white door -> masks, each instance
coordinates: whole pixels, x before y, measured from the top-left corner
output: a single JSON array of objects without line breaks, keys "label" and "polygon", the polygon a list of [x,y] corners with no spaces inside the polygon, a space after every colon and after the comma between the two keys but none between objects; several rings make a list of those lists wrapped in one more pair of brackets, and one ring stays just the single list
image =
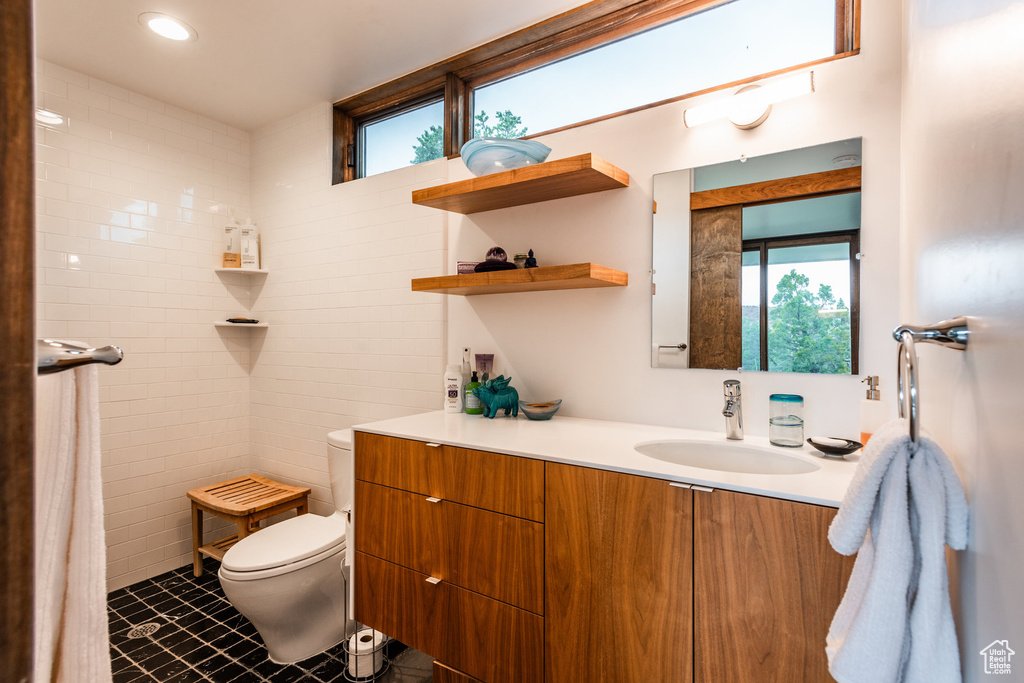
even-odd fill
[{"label": "white door", "polygon": [[1021,653],[1008,680],[1024,680],[1024,426],[1024,42],[1024,2],[1004,0],[905,0],[906,22],[903,118],[903,254],[901,310],[905,322],[923,324],[962,314],[972,317],[970,349],[964,353],[919,344],[922,424],[952,457],[964,481],[972,508],[970,548],[957,559],[959,578],[952,587],[957,605],[964,680],[987,681],[981,649],[995,640],[1008,640],[1009,647]]}]

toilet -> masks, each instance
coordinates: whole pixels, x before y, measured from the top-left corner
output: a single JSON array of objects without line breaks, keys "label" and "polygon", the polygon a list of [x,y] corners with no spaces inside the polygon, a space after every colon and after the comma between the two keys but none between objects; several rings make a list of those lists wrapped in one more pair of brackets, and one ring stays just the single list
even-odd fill
[{"label": "toilet", "polygon": [[351,429],[331,432],[328,436],[328,461],[331,489],[336,509],[331,516],[304,514],[272,525],[241,540],[225,553],[218,575],[226,597],[237,610],[251,621],[262,637],[272,661],[282,664],[293,663],[320,653],[343,641],[355,631],[356,623],[348,618],[347,600],[350,569],[346,556],[346,543],[350,530],[347,513],[352,503],[353,470]]}]

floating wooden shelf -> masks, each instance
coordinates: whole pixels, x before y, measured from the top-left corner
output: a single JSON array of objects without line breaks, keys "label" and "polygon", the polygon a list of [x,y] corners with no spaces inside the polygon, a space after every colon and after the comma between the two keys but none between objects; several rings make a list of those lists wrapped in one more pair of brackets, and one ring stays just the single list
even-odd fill
[{"label": "floating wooden shelf", "polygon": [[412,192],[413,203],[463,214],[467,214],[627,187],[629,183],[629,174],[592,154],[589,153],[418,190]]},{"label": "floating wooden shelf", "polygon": [[483,294],[625,286],[628,284],[628,274],[592,263],[575,264],[446,276],[412,279],[412,291],[430,292],[463,296]]}]

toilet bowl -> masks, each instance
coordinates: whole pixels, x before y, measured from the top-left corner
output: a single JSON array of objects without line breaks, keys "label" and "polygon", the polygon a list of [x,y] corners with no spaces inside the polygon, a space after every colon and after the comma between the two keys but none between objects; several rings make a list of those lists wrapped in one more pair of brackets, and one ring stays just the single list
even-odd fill
[{"label": "toilet bowl", "polygon": [[226,597],[236,609],[253,623],[267,647],[270,659],[280,664],[293,663],[315,655],[343,641],[355,631],[356,623],[348,618],[349,571],[346,550],[350,528],[347,511],[351,504],[352,474],[351,430],[340,430],[327,436],[332,494],[337,510],[328,517],[311,514],[301,515],[270,526],[241,540],[225,553],[218,576]]}]

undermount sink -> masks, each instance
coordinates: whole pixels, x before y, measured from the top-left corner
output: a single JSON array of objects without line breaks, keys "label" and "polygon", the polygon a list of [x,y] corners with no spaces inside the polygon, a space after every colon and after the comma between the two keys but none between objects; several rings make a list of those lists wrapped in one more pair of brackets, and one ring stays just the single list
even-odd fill
[{"label": "undermount sink", "polygon": [[755,446],[703,441],[667,440],[638,443],[633,447],[637,452],[652,458],[681,465],[711,470],[755,474],[802,474],[819,470],[818,464],[794,456]]}]

